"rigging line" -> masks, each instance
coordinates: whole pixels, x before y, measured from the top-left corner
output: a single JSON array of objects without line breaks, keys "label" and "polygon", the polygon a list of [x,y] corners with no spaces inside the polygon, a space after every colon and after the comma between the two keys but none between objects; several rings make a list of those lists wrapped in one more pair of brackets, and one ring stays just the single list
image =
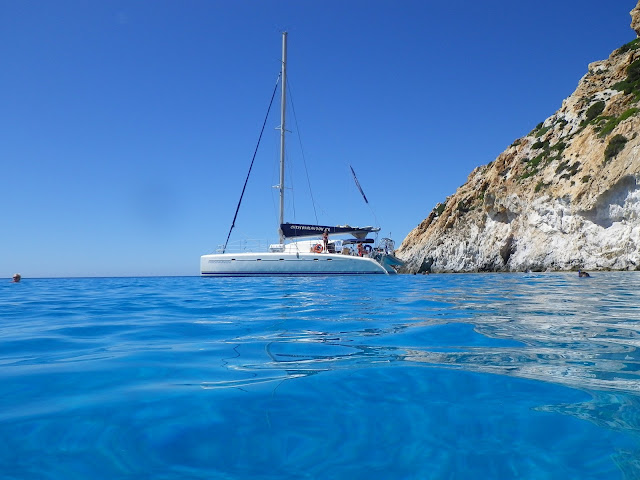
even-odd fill
[{"label": "rigging line", "polygon": [[304,150],[302,144],[300,132],[300,128],[299,128],[293,100],[293,95],[291,89],[291,82],[289,78],[288,80],[287,89],[289,93],[290,102],[296,128],[298,138],[300,146],[301,154],[303,161],[308,186],[309,190],[316,223],[319,223],[317,214],[316,209],[315,201],[313,197],[307,165],[306,159],[304,154]]},{"label": "rigging line", "polygon": [[241,204],[251,172],[257,153],[261,140],[270,111],[272,104],[276,94],[278,85],[280,81],[281,74],[279,74],[275,84],[274,89],[264,121],[261,130],[259,137],[252,159],[247,176],[245,180],[243,188],[240,197],[230,229],[222,251],[222,253],[225,253],[231,233],[234,227]]}]

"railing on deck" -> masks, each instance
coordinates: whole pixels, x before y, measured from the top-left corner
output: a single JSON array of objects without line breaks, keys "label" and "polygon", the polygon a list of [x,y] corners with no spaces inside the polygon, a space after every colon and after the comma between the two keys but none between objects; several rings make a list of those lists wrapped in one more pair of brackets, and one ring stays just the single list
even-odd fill
[{"label": "railing on deck", "polygon": [[[260,252],[264,252],[268,251],[269,242],[265,240],[260,240],[249,239],[245,240],[240,240],[228,243],[226,249],[224,253],[241,253]],[[216,249],[216,253],[223,253],[223,251],[224,245],[218,245],[218,248]]]}]

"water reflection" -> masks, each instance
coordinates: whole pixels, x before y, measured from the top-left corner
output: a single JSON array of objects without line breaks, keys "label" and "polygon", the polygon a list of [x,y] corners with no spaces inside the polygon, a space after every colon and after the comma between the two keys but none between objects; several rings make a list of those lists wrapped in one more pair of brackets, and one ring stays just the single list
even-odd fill
[{"label": "water reflection", "polygon": [[[380,458],[381,478],[618,478],[640,478],[640,415],[638,335],[640,320],[637,298],[640,276],[633,274],[596,274],[585,282],[572,275],[442,275],[372,279],[182,279],[148,280],[32,281],[34,291],[24,305],[9,298],[4,304],[3,384],[1,437],[7,446],[2,464],[22,468],[15,459],[20,457],[43,472],[56,468],[62,458],[97,459],[98,469],[128,463],[137,475],[151,462],[168,477],[183,465],[204,477],[258,477],[269,470],[275,478],[364,478],[371,475],[370,465]],[[56,285],[49,303],[42,301],[50,284]],[[395,475],[381,473],[399,465]]]},{"label": "water reflection", "polygon": [[[233,340],[240,355],[228,361],[226,367],[243,376],[243,388],[253,383],[277,382],[330,371],[388,366],[411,365],[502,375],[558,384],[590,393],[592,401],[580,404],[545,406],[539,408],[575,416],[607,428],[636,432],[640,431],[640,374],[640,309],[634,300],[640,288],[640,276],[636,273],[600,273],[585,281],[572,274],[517,275],[448,275],[399,279],[393,293],[384,289],[382,295],[356,294],[351,298],[341,295],[297,295],[289,293],[274,300],[273,310],[279,312],[269,328],[259,327]],[[235,379],[227,383],[203,384],[206,388],[238,387]],[[282,302],[290,308],[282,315]]]}]

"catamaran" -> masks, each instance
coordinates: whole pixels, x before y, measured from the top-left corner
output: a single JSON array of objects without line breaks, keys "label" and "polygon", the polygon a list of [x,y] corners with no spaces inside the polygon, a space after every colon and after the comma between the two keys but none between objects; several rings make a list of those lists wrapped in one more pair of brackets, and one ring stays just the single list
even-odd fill
[{"label": "catamaran", "polygon": [[368,238],[368,234],[378,234],[380,227],[353,227],[349,225],[332,226],[291,223],[284,223],[285,170],[285,141],[287,53],[287,32],[282,35],[281,95],[280,151],[279,192],[279,243],[270,245],[264,252],[242,251],[234,253],[227,251],[228,240],[216,253],[202,255],[200,263],[201,275],[210,277],[225,276],[322,275],[394,274],[402,262],[394,256],[394,242],[388,238],[384,238],[378,243],[372,238]]}]

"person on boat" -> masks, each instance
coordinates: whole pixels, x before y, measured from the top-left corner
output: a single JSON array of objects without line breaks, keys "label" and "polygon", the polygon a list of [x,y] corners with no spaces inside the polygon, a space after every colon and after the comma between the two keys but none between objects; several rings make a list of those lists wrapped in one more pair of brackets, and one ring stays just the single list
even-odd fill
[{"label": "person on boat", "polygon": [[358,256],[362,257],[364,254],[364,250],[363,245],[362,243],[358,243],[357,248]]},{"label": "person on boat", "polygon": [[329,233],[327,228],[325,228],[322,237],[323,244],[324,250],[324,252],[327,253],[329,252],[329,237],[328,233]]},{"label": "person on boat", "polygon": [[21,275],[18,273],[17,273],[13,275],[12,279],[12,283],[19,283],[21,279]]},{"label": "person on boat", "polygon": [[582,271],[580,268],[578,271],[578,276],[581,277],[590,277],[590,274],[588,272]]}]

